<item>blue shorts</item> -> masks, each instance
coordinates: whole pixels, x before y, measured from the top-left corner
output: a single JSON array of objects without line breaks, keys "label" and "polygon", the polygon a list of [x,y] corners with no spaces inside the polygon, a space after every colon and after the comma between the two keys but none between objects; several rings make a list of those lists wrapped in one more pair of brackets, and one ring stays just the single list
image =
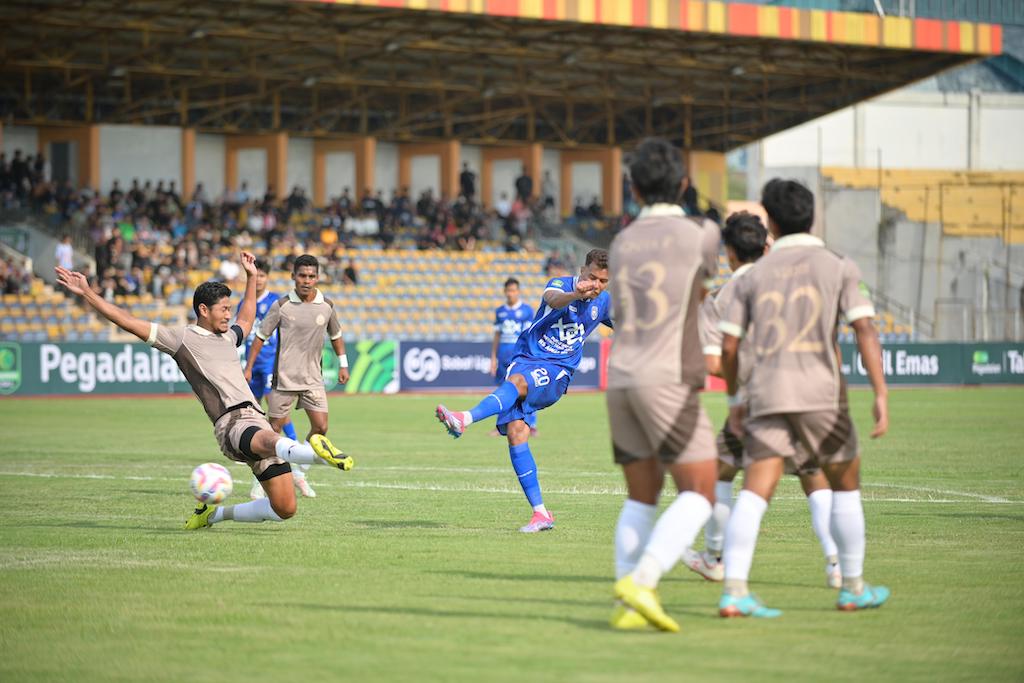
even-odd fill
[{"label": "blue shorts", "polygon": [[572,373],[564,367],[550,363],[517,356],[508,367],[507,376],[518,374],[523,376],[527,383],[527,394],[507,409],[498,414],[496,421],[498,432],[505,436],[507,423],[517,420],[523,420],[530,424],[535,422],[535,413],[556,403],[566,392],[572,379]]},{"label": "blue shorts", "polygon": [[269,393],[272,387],[273,375],[273,369],[263,370],[254,368],[251,379],[248,384],[258,404],[266,394]]},{"label": "blue shorts", "polygon": [[515,356],[516,344],[499,344],[497,351],[497,368],[494,377],[495,384],[499,385],[505,381],[509,364],[510,364]]}]

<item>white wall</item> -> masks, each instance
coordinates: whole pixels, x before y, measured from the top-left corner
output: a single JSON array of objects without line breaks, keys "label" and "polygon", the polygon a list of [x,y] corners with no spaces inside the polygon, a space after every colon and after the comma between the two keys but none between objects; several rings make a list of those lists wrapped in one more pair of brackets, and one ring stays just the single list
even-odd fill
[{"label": "white wall", "polygon": [[515,181],[522,172],[522,162],[515,159],[504,159],[494,161],[492,165],[492,197],[484,198],[487,202],[488,206],[493,207],[499,201],[501,194],[505,193],[510,201],[514,201],[516,195],[515,186]]},{"label": "white wall", "polygon": [[[440,197],[441,193],[440,179],[441,167],[439,155],[412,156],[410,167],[410,189],[411,197],[416,198],[424,191],[430,189],[435,198]],[[391,188],[385,188],[385,196],[389,197]]]},{"label": "white wall", "polygon": [[[968,169],[971,133],[970,94],[899,91],[825,116],[766,138],[760,144],[764,167],[818,166],[818,131],[821,130],[821,161],[824,166],[877,167],[880,153],[883,167],[919,169]],[[1024,95],[990,94],[982,93],[979,97],[979,120],[974,123],[978,142],[978,159],[974,160],[973,170],[1024,170]]]},{"label": "white wall", "polygon": [[2,150],[7,156],[8,162],[12,158],[15,150],[20,149],[22,153],[23,158],[29,155],[33,155],[37,154],[38,138],[36,127],[18,126],[3,126],[2,131]]},{"label": "white wall", "polygon": [[[373,191],[381,189],[386,197],[390,196],[391,189],[398,187],[398,145],[391,143],[385,143],[377,142],[376,150],[375,177]],[[364,188],[358,188],[355,197],[361,197]]]},{"label": "white wall", "polygon": [[313,189],[313,155],[314,141],[309,138],[298,138],[290,137],[288,143],[287,168],[288,188],[275,188],[279,198],[286,197],[291,191],[293,187],[298,186],[305,190],[307,197],[311,197]]},{"label": "white wall", "polygon": [[174,181],[180,191],[181,185],[181,129],[177,127],[120,125],[100,125],[99,129],[100,147],[100,191],[108,193],[114,180],[120,180],[123,188],[129,187],[133,178],[138,178],[143,183],[150,179],[155,187],[159,181]]},{"label": "white wall", "polygon": [[482,151],[481,147],[472,145],[461,145],[460,148],[461,159],[459,163],[459,171],[461,174],[463,162],[468,164],[469,168],[476,176],[477,192],[480,193],[480,183],[482,164]]},{"label": "white wall", "polygon": [[541,178],[535,180],[535,192],[540,195],[543,185],[543,178],[545,173],[548,173],[554,187],[553,196],[555,205],[554,208],[556,212],[561,212],[560,201],[560,194],[561,152],[557,149],[548,149],[544,148],[542,158],[542,167]]},{"label": "white wall", "polygon": [[1024,106],[1021,102],[1024,98],[1018,97],[990,96],[982,95],[980,118],[980,168],[995,170],[1024,170]]},{"label": "white wall", "polygon": [[[210,200],[215,200],[223,194],[226,165],[225,141],[224,136],[211,134],[196,134],[195,160],[196,182],[203,184],[206,195]],[[194,188],[186,188],[182,195],[191,198]]]},{"label": "white wall", "polygon": [[265,149],[239,149],[237,153],[238,177],[239,188],[230,188],[230,191],[237,191],[243,183],[247,183],[247,188],[251,198],[257,197],[261,199],[266,190],[267,180],[267,153]]},{"label": "white wall", "polygon": [[325,157],[325,188],[327,200],[341,196],[345,188],[349,188],[349,195],[351,199],[356,200],[361,196],[362,190],[356,187],[356,174],[355,155],[351,152],[328,153]]},{"label": "white wall", "polygon": [[865,166],[877,166],[880,152],[881,166],[895,168],[933,168],[937,169],[966,168],[968,164],[969,117],[967,96],[963,96],[962,103],[949,103],[942,107],[928,102],[883,101],[866,104],[864,144]]},{"label": "white wall", "polygon": [[[576,198],[581,196],[584,206],[589,206],[594,196],[597,196],[603,207],[604,201],[602,194],[602,168],[600,163],[594,162],[581,162],[572,164],[571,169],[572,190],[571,195],[573,206],[575,206]],[[570,211],[572,207],[567,207]]]},{"label": "white wall", "polygon": [[852,107],[819,118],[783,132],[768,137],[763,140],[763,149],[770,166],[785,166],[818,165],[819,128],[820,134],[822,164],[828,166],[853,166],[855,162],[854,143],[854,110]]}]

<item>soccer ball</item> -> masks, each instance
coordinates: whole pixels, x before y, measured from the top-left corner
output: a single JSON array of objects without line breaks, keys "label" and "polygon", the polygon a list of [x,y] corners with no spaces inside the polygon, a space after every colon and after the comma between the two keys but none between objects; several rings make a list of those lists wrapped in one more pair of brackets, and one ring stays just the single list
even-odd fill
[{"label": "soccer ball", "polygon": [[229,471],[224,466],[214,463],[206,463],[196,467],[193,471],[190,480],[191,491],[197,500],[201,503],[216,505],[224,501],[231,494],[233,487],[233,482]]}]

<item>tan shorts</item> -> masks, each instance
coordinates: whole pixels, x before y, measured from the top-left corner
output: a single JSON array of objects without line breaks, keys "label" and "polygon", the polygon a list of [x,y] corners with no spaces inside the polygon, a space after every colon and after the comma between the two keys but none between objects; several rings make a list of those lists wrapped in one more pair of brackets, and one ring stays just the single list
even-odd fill
[{"label": "tan shorts", "polygon": [[[735,436],[726,423],[719,432],[716,439],[719,462],[733,469],[743,469],[745,452],[743,442]],[[808,460],[802,465],[798,467],[792,459],[786,458],[784,468],[785,474],[801,476],[814,473],[820,470],[816,460]]]},{"label": "tan shorts", "polygon": [[748,419],[745,426],[747,431],[744,441],[746,456],[749,460],[759,460],[779,456],[791,461],[796,471],[803,472],[811,471],[823,465],[838,464],[854,460],[858,454],[858,441],[855,429],[847,409],[819,411],[765,415]]},{"label": "tan shorts", "polygon": [[299,409],[316,412],[329,412],[325,387],[321,386],[317,388],[298,391],[284,391],[273,388],[267,397],[268,413],[269,417],[274,418],[288,417],[296,404]]},{"label": "tan shorts", "polygon": [[665,464],[684,464],[713,460],[716,456],[714,437],[711,424],[700,402],[698,390],[682,385],[661,385],[657,386],[609,389],[606,394],[613,445],[615,463],[622,465],[646,458],[656,457]]},{"label": "tan shorts", "polygon": [[277,456],[262,457],[258,456],[249,457],[242,452],[240,444],[246,431],[253,427],[263,430],[271,430],[271,426],[262,413],[252,408],[247,407],[234,410],[221,417],[214,425],[214,433],[219,446],[223,454],[230,459],[250,466],[254,475],[258,477],[270,466],[283,464],[286,462]]}]

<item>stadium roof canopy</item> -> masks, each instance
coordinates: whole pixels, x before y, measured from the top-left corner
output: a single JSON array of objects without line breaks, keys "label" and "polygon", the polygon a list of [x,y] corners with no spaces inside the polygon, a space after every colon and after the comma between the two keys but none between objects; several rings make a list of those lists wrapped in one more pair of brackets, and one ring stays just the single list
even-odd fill
[{"label": "stadium roof canopy", "polygon": [[222,132],[282,131],[320,137],[372,135],[384,140],[433,140],[449,138],[488,144],[534,140],[555,145],[622,145],[651,134],[664,135],[689,148],[723,151],[1001,49],[1000,26],[928,19],[881,18],[872,15],[694,0],[338,0],[4,0],[0,10],[0,115],[6,123],[46,124],[94,122],[181,125]]}]

